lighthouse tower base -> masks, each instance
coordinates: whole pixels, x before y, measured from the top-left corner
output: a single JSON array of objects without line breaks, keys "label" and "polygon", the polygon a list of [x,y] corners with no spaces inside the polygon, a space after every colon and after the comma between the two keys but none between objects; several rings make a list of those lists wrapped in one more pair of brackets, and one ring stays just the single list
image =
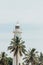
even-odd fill
[{"label": "lighthouse tower base", "polygon": [[13,65],[22,65],[22,58],[18,53],[18,62],[15,55],[14,57],[13,55]]}]

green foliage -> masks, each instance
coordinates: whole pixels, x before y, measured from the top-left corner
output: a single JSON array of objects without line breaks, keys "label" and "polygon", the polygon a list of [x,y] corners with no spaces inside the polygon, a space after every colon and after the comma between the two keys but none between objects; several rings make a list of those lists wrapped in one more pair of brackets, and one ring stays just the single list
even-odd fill
[{"label": "green foliage", "polygon": [[7,57],[7,54],[4,52],[2,52],[1,56],[2,56],[0,61],[0,65],[12,65],[12,61],[13,61],[11,57]]},{"label": "green foliage", "polygon": [[9,47],[8,46],[8,50],[11,50],[11,52],[14,52],[14,57],[18,52],[18,50],[21,57],[23,52],[25,55],[26,49],[25,48],[24,41],[20,40],[22,39],[17,37],[15,38],[13,38]]},{"label": "green foliage", "polygon": [[39,59],[40,65],[43,65],[43,53],[41,52],[40,51],[40,56],[38,57]]},{"label": "green foliage", "polygon": [[7,59],[8,65],[12,65],[13,59],[11,57],[7,57]]},{"label": "green foliage", "polygon": [[[26,49],[24,48],[26,48],[24,44],[24,42],[21,38],[15,37],[17,38],[13,38],[11,41],[11,43],[9,47],[8,46],[8,50],[11,50],[11,52],[14,52],[14,57],[16,54],[17,56],[18,50],[21,57],[24,53],[25,55],[24,59],[23,57],[24,60],[23,65],[25,65],[26,62],[26,65],[29,65],[29,61],[30,63],[31,61],[32,65],[43,65],[43,53],[41,51],[40,56],[38,55],[37,57],[38,50],[37,52],[35,48],[33,48],[28,51],[26,51]],[[11,57],[7,57],[7,54],[4,52],[2,52],[2,55],[0,56],[2,56],[0,61],[0,65],[12,65],[13,59]],[[25,52],[26,52],[26,53],[25,54]]]},{"label": "green foliage", "polygon": [[1,65],[8,65],[5,52],[2,52],[2,53],[1,57],[2,55],[0,62]]},{"label": "green foliage", "polygon": [[36,55],[37,52],[35,48],[33,48],[27,52],[25,56],[26,57],[22,59],[24,59],[26,64],[28,65],[30,61],[33,65],[34,64],[38,62],[38,59]]}]

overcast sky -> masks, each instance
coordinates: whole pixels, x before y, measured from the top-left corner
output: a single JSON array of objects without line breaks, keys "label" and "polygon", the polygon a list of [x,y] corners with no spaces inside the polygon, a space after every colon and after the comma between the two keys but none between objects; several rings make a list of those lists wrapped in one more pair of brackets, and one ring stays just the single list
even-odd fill
[{"label": "overcast sky", "polygon": [[33,48],[36,48],[39,52],[43,52],[43,0],[0,0],[0,52],[4,51],[9,54],[11,53],[7,50],[7,48],[10,44],[10,42],[13,37],[13,31],[15,27],[16,22],[18,21],[22,29],[23,34],[22,32],[22,38],[24,39],[25,43],[27,49],[35,47]]}]

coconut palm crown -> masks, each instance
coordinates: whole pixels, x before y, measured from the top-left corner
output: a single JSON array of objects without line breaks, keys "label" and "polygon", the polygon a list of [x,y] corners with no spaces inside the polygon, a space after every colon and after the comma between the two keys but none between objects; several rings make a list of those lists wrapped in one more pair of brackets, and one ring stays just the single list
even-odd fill
[{"label": "coconut palm crown", "polygon": [[38,57],[37,59],[36,54],[37,52],[35,48],[32,48],[32,49],[28,51],[23,59],[24,59],[26,64],[29,65],[29,62],[34,63],[34,62],[38,62]]},{"label": "coconut palm crown", "polygon": [[2,52],[2,57],[0,61],[2,65],[8,65],[7,58],[6,56],[8,55],[4,53],[6,52]]},{"label": "coconut palm crown", "polygon": [[41,52],[40,51],[39,61],[42,65],[43,63],[43,53]]},{"label": "coconut palm crown", "polygon": [[21,57],[24,52],[25,55],[26,49],[25,48],[24,41],[20,40],[22,39],[18,37],[14,38],[13,38],[9,47],[8,46],[8,50],[11,50],[11,52],[14,52],[14,57],[18,52],[18,50]]}]

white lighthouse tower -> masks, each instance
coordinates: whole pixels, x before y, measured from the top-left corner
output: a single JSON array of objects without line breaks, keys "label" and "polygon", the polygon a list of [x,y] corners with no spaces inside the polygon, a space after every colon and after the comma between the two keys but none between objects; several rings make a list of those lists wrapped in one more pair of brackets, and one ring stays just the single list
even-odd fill
[{"label": "white lighthouse tower", "polygon": [[[19,23],[18,22],[15,26],[15,31],[13,32],[14,34],[15,39],[17,37],[21,38],[21,32],[22,34]],[[17,64],[18,65],[22,65],[22,58],[19,53],[18,51],[18,62],[17,62],[16,57],[17,56],[13,56],[13,65],[16,65],[16,62]]]},{"label": "white lighthouse tower", "polygon": [[19,23],[17,21],[17,24],[15,26],[14,37],[16,37],[16,36],[20,38],[21,36],[21,32],[22,34]]}]

